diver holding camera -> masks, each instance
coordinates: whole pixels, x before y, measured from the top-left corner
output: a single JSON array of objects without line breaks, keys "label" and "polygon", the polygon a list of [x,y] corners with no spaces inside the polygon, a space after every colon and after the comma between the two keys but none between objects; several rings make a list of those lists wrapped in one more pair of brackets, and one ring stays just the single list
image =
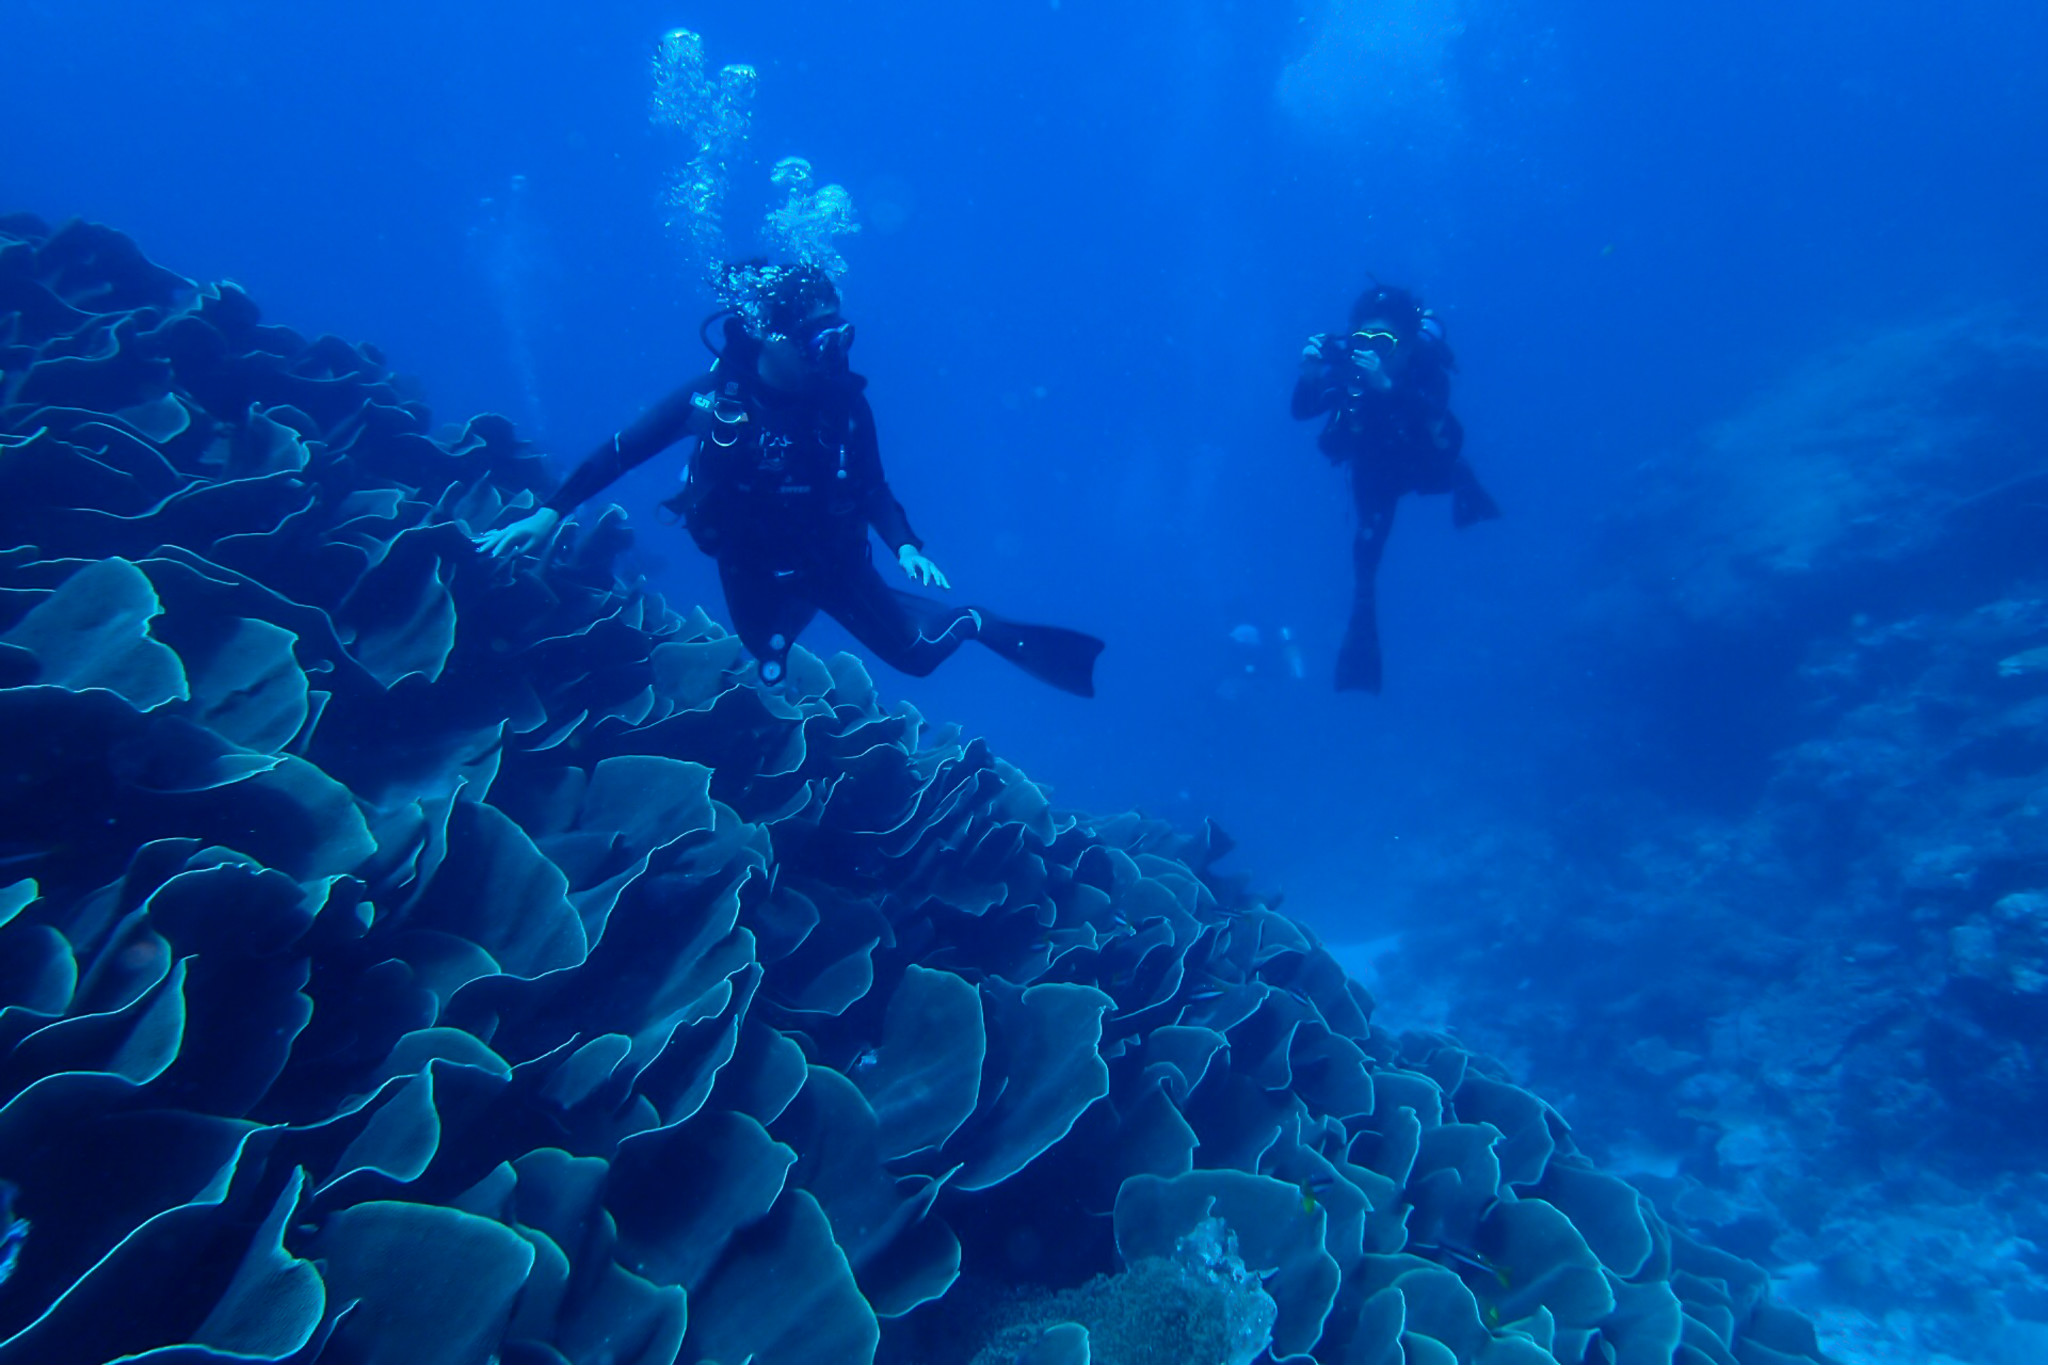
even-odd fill
[{"label": "diver holding camera", "polygon": [[1449,406],[1449,376],[1456,364],[1437,318],[1408,290],[1376,285],[1354,301],[1347,334],[1316,334],[1303,349],[1301,373],[1292,398],[1292,415],[1303,420],[1327,414],[1317,445],[1335,463],[1348,465],[1359,518],[1353,554],[1356,577],[1353,604],[1337,667],[1338,690],[1381,691],[1382,665],[1377,626],[1375,580],[1400,497],[1409,493],[1451,495],[1453,524],[1461,528],[1502,515],[1463,456],[1463,427]]}]

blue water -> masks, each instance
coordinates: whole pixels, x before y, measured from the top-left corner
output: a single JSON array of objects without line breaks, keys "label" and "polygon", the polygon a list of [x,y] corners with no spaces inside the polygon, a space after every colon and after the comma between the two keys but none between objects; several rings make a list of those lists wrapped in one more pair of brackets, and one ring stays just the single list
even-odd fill
[{"label": "blue water", "polygon": [[[692,327],[706,307],[652,206],[671,148],[647,128],[647,61],[656,36],[680,22],[702,30],[713,62],[752,61],[761,71],[753,151],[807,156],[867,211],[846,285],[897,491],[962,594],[1014,613],[1081,625],[1111,641],[1095,704],[1050,695],[981,656],[899,690],[933,713],[962,718],[1073,802],[1219,819],[1298,912],[1332,929],[1372,913],[1373,887],[1411,842],[1569,755],[1574,692],[1551,646],[1589,572],[1577,550],[1621,470],[1708,420],[1791,356],[1870,323],[2038,289],[2048,257],[2048,184],[2025,170],[2048,150],[2048,117],[2034,80],[2048,18],[2016,2],[1925,14],[1899,6],[1726,4],[1669,15],[1624,3],[1048,4],[746,7],[327,4],[54,4],[14,4],[0,111],[15,130],[0,170],[9,203],[114,223],[184,274],[241,280],[279,321],[374,342],[426,384],[439,412],[511,412],[568,464],[702,362]],[[1510,511],[1505,522],[1454,538],[1440,503],[1406,505],[1381,583],[1390,691],[1373,703],[1325,687],[1349,589],[1347,498],[1283,403],[1300,337],[1333,325],[1368,271],[1415,285],[1444,316],[1464,367],[1457,395],[1475,463]],[[1224,635],[1242,621],[1303,638],[1311,681],[1230,704],[1215,690],[1238,665]],[[708,565],[651,523],[641,541],[673,596],[712,597]],[[672,467],[651,467],[622,496],[644,522]]]},{"label": "blue water", "polygon": [[[709,305],[654,206],[676,151],[647,125],[649,53],[674,25],[701,31],[711,58],[760,68],[750,163],[735,178],[736,246],[765,203],[765,163],[795,153],[850,189],[864,220],[844,286],[894,488],[962,598],[1107,638],[1094,702],[1054,694],[971,650],[929,680],[884,680],[932,716],[958,719],[1074,805],[1218,821],[1242,843],[1234,865],[1336,942],[1399,932],[1404,891],[1505,819],[1528,819],[1628,768],[1599,658],[1575,643],[1600,591],[1632,568],[1595,547],[1631,470],[1687,442],[1813,353],[1876,330],[1983,308],[2038,312],[2048,277],[2048,9],[2011,0],[1963,6],[1726,3],[1671,8],[1608,0],[1396,0],[676,5],[103,3],[12,0],[0,62],[0,205],[111,223],[181,274],[241,281],[276,322],[376,343],[444,415],[506,411],[567,468],[704,360],[694,329]],[[1335,325],[1369,272],[1419,289],[1448,325],[1470,457],[1507,510],[1505,521],[1454,534],[1442,500],[1405,503],[1379,586],[1389,685],[1380,699],[1333,693],[1328,680],[1350,590],[1348,495],[1285,405],[1301,338]],[[641,529],[639,567],[673,600],[717,602],[711,566],[652,515],[678,467],[660,459],[614,490]],[[1308,677],[1243,673],[1240,624],[1300,638]],[[1669,675],[1643,707],[1743,714],[1713,681]],[[825,651],[848,642],[822,620],[805,642]],[[1701,762],[1702,799],[1727,776]]]}]

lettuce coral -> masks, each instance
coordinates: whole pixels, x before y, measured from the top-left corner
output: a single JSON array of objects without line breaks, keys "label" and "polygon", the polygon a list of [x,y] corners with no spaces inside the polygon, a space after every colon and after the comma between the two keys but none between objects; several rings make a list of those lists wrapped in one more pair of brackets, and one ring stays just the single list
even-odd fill
[{"label": "lettuce coral", "polygon": [[[1137,818],[1072,815],[980,742],[881,698],[855,659],[793,657],[786,692],[763,691],[732,636],[616,581],[617,511],[560,531],[541,556],[508,571],[474,554],[469,534],[530,509],[544,469],[502,418],[437,429],[370,349],[265,325],[241,290],[182,281],[105,228],[0,219],[0,742],[9,885],[0,894],[0,1169],[33,1227],[0,1303],[0,1365],[113,1360],[669,1365],[969,1358],[1003,1325],[987,1287],[1200,1287],[1231,1362],[1259,1349],[1322,1362],[1815,1359],[1801,1321],[1773,1307],[1755,1267],[1687,1241],[1577,1154],[1557,1113],[1445,1037],[1391,1034],[1311,934],[1206,874],[1222,843]],[[1140,1314],[1089,1316],[1077,1306],[1015,1349],[1030,1361],[1144,1360]]]}]

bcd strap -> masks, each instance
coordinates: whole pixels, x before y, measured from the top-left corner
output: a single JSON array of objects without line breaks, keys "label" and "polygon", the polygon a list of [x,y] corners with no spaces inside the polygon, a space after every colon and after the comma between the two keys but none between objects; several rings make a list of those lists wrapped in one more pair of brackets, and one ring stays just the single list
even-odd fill
[{"label": "bcd strap", "polygon": [[711,418],[713,424],[708,436],[712,443],[722,449],[728,449],[738,444],[744,433],[739,428],[752,420],[738,381],[728,381],[717,395],[707,392],[692,397],[692,404]]}]

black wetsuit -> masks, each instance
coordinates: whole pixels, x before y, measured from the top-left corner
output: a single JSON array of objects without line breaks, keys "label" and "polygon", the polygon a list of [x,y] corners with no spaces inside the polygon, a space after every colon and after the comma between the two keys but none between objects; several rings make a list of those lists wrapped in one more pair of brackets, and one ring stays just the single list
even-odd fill
[{"label": "black wetsuit", "polygon": [[771,682],[780,679],[788,651],[818,610],[828,613],[885,663],[913,676],[925,676],[971,638],[1058,687],[1092,696],[1092,664],[1102,642],[1074,632],[1007,621],[980,608],[953,607],[890,588],[872,562],[868,530],[873,527],[893,551],[922,546],[884,476],[864,378],[849,372],[820,376],[803,393],[785,393],[751,378],[751,358],[724,362],[671,393],[583,461],[546,505],[564,515],[625,473],[688,435],[697,437],[683,494],[670,501],[699,547],[715,558],[735,630]]},{"label": "black wetsuit", "polygon": [[1463,427],[1449,406],[1449,352],[1440,340],[1423,333],[1408,340],[1398,368],[1389,370],[1390,387],[1380,388],[1345,355],[1326,359],[1297,381],[1291,408],[1297,420],[1329,414],[1317,443],[1329,458],[1349,466],[1358,521],[1353,550],[1355,577],[1353,604],[1337,666],[1338,690],[1381,691],[1382,663],[1377,629],[1375,579],[1401,496],[1412,493],[1453,495],[1453,521],[1460,527],[1499,516],[1499,509],[1462,456]]}]

